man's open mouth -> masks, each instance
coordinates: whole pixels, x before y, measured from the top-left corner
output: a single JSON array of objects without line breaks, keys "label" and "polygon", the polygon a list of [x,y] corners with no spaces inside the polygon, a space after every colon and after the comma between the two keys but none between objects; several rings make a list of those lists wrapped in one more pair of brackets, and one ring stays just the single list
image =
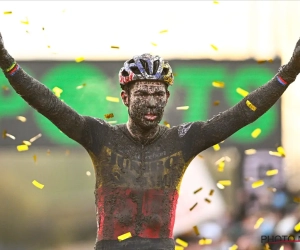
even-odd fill
[{"label": "man's open mouth", "polygon": [[145,117],[147,120],[155,120],[157,117],[157,115],[153,114],[146,114]]}]

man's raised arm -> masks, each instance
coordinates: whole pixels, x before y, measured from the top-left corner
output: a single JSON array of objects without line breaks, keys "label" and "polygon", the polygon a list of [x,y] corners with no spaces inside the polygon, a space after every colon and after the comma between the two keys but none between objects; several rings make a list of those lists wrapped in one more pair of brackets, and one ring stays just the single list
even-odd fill
[{"label": "man's raised arm", "polygon": [[300,72],[300,38],[296,45],[293,55],[288,63],[280,68],[277,74],[267,83],[252,92],[236,105],[205,122],[197,123],[199,125],[196,138],[205,142],[201,151],[222,141],[243,127],[255,121],[256,120],[272,107],[285,91],[290,83],[292,83]]},{"label": "man's raised arm", "polygon": [[0,33],[0,66],[11,85],[20,96],[31,106],[47,118],[69,137],[81,144],[86,144],[84,140],[88,140],[87,135],[83,135],[84,131],[88,131],[85,128],[86,125],[84,117],[80,115],[54,95],[47,87],[26,73],[15,61],[9,54],[4,47],[4,44]]}]

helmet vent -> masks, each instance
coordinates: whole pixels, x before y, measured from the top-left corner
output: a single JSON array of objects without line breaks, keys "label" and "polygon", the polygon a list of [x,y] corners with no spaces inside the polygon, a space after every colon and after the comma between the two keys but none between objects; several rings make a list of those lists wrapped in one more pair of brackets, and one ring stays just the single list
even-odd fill
[{"label": "helmet vent", "polygon": [[153,64],[153,74],[156,74],[157,71],[159,66],[159,60],[155,60]]},{"label": "helmet vent", "polygon": [[140,60],[141,62],[143,67],[146,71],[149,76],[150,72],[149,69],[148,64],[145,60],[141,59]]},{"label": "helmet vent", "polygon": [[137,68],[139,67],[133,66],[129,68],[131,69],[131,71],[135,74],[141,74],[140,70]]},{"label": "helmet vent", "polygon": [[163,68],[162,75],[167,75],[169,71],[169,68]]},{"label": "helmet vent", "polygon": [[129,64],[134,63],[134,59],[132,59],[127,62]]},{"label": "helmet vent", "polygon": [[126,77],[130,75],[128,73],[124,68],[122,72],[121,71],[122,76]]}]

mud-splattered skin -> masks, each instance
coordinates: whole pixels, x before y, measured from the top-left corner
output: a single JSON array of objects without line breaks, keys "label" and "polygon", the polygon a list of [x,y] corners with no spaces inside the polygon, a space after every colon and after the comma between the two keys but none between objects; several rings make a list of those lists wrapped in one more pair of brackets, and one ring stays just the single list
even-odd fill
[{"label": "mud-splattered skin", "polygon": [[[129,123],[112,126],[101,119],[87,116],[82,116],[55,96],[46,86],[30,76],[19,67],[13,76],[6,70],[13,64],[14,60],[6,51],[2,49],[0,40],[0,66],[4,71],[11,85],[24,100],[58,127],[61,131],[84,147],[90,155],[94,166],[96,179],[95,191],[97,218],[97,250],[117,249],[169,250],[174,249],[173,230],[179,188],[184,172],[192,159],[200,152],[224,140],[238,130],[257,119],[269,109],[280,97],[284,92],[289,84],[283,86],[276,76],[281,76],[287,83],[291,83],[295,77],[290,71],[285,71],[285,67],[281,68],[278,74],[267,83],[254,91],[234,106],[207,121],[189,122],[169,129],[159,124],[169,95],[163,83],[155,82],[138,82],[133,85],[130,94],[122,91],[122,98],[129,111]],[[119,243],[117,237],[128,232],[132,234],[132,238]],[[147,113],[153,113],[158,116],[152,121],[146,118]],[[245,105],[248,99],[256,108],[255,112]],[[291,64],[287,68],[291,71]]]}]

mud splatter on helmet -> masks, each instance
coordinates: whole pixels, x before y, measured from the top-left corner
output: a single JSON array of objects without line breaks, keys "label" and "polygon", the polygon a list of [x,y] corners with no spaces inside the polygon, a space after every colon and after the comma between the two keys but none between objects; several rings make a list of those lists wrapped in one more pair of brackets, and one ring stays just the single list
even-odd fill
[{"label": "mud splatter on helmet", "polygon": [[174,78],[171,67],[168,62],[163,60],[160,56],[153,56],[150,54],[143,54],[139,56],[135,56],[131,59],[125,62],[124,65],[119,72],[119,81],[121,85],[125,85],[131,82],[142,80],[150,80],[164,82],[169,85],[173,85]]}]

